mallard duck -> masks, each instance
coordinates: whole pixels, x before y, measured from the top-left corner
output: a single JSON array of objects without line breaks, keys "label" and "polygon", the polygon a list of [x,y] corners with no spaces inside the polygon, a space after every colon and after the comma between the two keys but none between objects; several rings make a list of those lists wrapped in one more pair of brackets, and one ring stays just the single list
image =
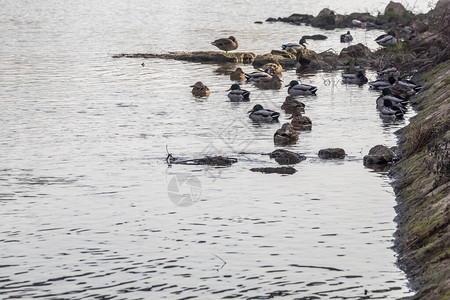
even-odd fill
[{"label": "mallard duck", "polygon": [[310,118],[302,115],[300,110],[294,110],[291,117],[290,116],[292,126],[295,130],[300,131],[307,130],[311,130],[312,128],[312,122]]},{"label": "mallard duck", "polygon": [[389,81],[383,80],[375,80],[377,81],[368,82],[369,87],[370,89],[379,90],[383,90],[384,88],[388,88],[392,85],[391,84]]},{"label": "mallard duck", "polygon": [[249,101],[250,100],[249,98],[250,92],[246,90],[241,89],[239,85],[238,84],[234,84],[226,91],[230,91],[228,94],[228,96],[231,102]]},{"label": "mallard duck", "polygon": [[390,89],[391,90],[393,95],[406,99],[408,99],[419,91],[420,91],[421,87],[415,83],[411,81],[407,80],[408,81],[402,80],[395,80],[391,86]]},{"label": "mallard duck", "polygon": [[210,92],[209,88],[201,82],[197,82],[193,85],[189,87],[192,87],[192,93],[194,96],[201,97],[205,97],[209,96]]},{"label": "mallard duck", "polygon": [[395,45],[398,41],[398,40],[395,35],[396,34],[391,31],[390,31],[386,34],[384,34],[380,36],[375,39],[375,42],[381,46],[388,46]]},{"label": "mallard duck", "polygon": [[280,115],[281,114],[272,110],[265,109],[260,105],[258,104],[253,107],[253,109],[249,111],[250,115],[249,116],[250,119],[257,122],[277,122]]},{"label": "mallard duck", "polygon": [[282,109],[287,113],[293,113],[294,110],[298,110],[302,112],[304,112],[305,104],[295,99],[294,99],[292,95],[288,95],[282,105],[281,108]]},{"label": "mallard duck", "polygon": [[304,38],[301,38],[299,42],[300,43],[291,43],[283,44],[282,46],[282,50],[287,51],[292,50],[292,49],[296,51],[296,52],[300,52],[302,50],[306,49],[306,45],[304,44],[308,44]]},{"label": "mallard duck", "polygon": [[317,87],[305,84],[301,84],[297,81],[296,80],[292,80],[286,87],[290,87],[288,89],[288,93],[293,96],[302,95],[315,95],[316,91],[317,91]]},{"label": "mallard duck", "polygon": [[263,78],[255,83],[255,86],[261,89],[280,89],[282,86],[282,80],[276,74],[271,77],[267,77]]},{"label": "mallard duck", "polygon": [[276,131],[274,135],[274,143],[277,145],[284,145],[295,144],[298,140],[299,137],[297,132],[295,130],[290,123],[284,123],[281,128]]},{"label": "mallard duck", "polygon": [[249,82],[257,82],[263,78],[271,78],[271,76],[268,72],[260,70],[249,73],[246,73],[245,76]]},{"label": "mallard duck", "polygon": [[245,81],[246,79],[246,78],[245,74],[241,68],[236,68],[236,70],[230,74],[230,80],[237,81]]},{"label": "mallard duck", "polygon": [[344,83],[348,83],[361,85],[367,83],[368,81],[368,80],[363,71],[359,71],[355,74],[342,74],[342,82]]},{"label": "mallard duck", "polygon": [[353,39],[352,35],[350,34],[350,30],[349,32],[348,30],[346,34],[342,34],[340,37],[340,42],[344,43],[352,41]]},{"label": "mallard duck", "polygon": [[239,46],[237,40],[232,36],[231,36],[227,38],[221,38],[214,41],[211,44],[217,47],[221,50],[228,52],[229,51],[236,50],[238,47]]},{"label": "mallard duck", "polygon": [[406,99],[394,96],[389,88],[386,88],[382,90],[382,94],[378,97],[376,101],[377,107],[381,110],[384,105],[384,100],[389,100],[393,106],[400,108],[404,113],[407,110],[403,107],[408,103]]},{"label": "mallard duck", "polygon": [[283,70],[282,66],[278,63],[267,63],[260,69],[265,70],[271,70],[270,76],[276,74],[280,76],[281,76]]},{"label": "mallard duck", "polygon": [[398,77],[398,79],[394,82],[400,85],[405,86],[410,88],[416,92],[419,92],[422,88],[421,86],[414,82],[413,81],[404,79],[400,77]]},{"label": "mallard duck", "polygon": [[404,115],[404,111],[403,111],[399,108],[393,105],[391,101],[389,99],[385,99],[383,105],[383,106],[380,110],[380,116],[383,118],[390,118],[394,117],[398,119],[402,119]]},{"label": "mallard duck", "polygon": [[393,77],[396,81],[400,75],[400,73],[397,69],[393,64],[390,65],[377,73],[377,79],[379,80],[383,80],[388,81],[390,77]]}]

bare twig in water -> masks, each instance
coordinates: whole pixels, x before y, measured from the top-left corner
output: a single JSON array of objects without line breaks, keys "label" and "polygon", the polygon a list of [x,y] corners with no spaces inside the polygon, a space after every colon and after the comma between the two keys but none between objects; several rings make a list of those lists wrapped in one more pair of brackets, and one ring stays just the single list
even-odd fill
[{"label": "bare twig in water", "polygon": [[171,153],[169,153],[167,143],[166,145],[166,150],[167,154],[166,161],[169,165],[173,162],[174,159]]},{"label": "bare twig in water", "polygon": [[225,262],[222,258],[215,254],[212,254],[215,256],[220,259],[223,263],[223,265],[219,268],[215,270],[218,271],[220,270],[227,264],[226,261]]}]

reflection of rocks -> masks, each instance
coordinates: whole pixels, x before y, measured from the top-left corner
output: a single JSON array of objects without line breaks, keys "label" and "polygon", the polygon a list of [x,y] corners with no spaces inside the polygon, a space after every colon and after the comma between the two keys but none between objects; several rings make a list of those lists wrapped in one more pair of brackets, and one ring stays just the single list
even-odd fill
[{"label": "reflection of rocks", "polygon": [[370,149],[368,155],[364,156],[363,161],[364,165],[369,165],[386,164],[391,163],[394,159],[395,155],[393,151],[387,147],[383,145],[377,145]]},{"label": "reflection of rocks", "polygon": [[328,148],[324,149],[321,149],[318,154],[319,157],[323,159],[341,159],[345,158],[345,152],[343,149],[339,148]]},{"label": "reflection of rocks", "polygon": [[276,162],[277,162],[281,165],[285,165],[296,164],[306,159],[306,157],[298,153],[293,152],[288,150],[280,149],[278,149],[269,154],[269,158],[274,158]]},{"label": "reflection of rocks", "polygon": [[253,172],[260,172],[268,174],[272,173],[285,174],[293,174],[297,172],[297,171],[295,168],[291,167],[266,167],[264,168],[255,168],[249,169]]},{"label": "reflection of rocks", "polygon": [[119,58],[123,57],[130,58],[153,58],[170,59],[187,61],[205,63],[215,62],[218,63],[223,63],[227,62],[234,63],[252,63],[255,58],[255,54],[248,52],[235,52],[231,53],[212,51],[196,51],[194,52],[172,52],[165,54],[140,53],[132,54],[119,54],[111,56],[114,58]]}]

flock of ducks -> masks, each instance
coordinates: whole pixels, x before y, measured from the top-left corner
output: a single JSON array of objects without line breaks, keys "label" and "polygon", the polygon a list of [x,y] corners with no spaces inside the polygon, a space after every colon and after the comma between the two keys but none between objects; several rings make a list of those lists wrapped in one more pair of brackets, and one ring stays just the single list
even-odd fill
[{"label": "flock of ducks", "polygon": [[[420,86],[410,81],[402,79],[399,72],[393,65],[377,73],[377,80],[369,82],[363,70],[355,73],[342,74],[342,82],[348,84],[355,84],[362,85],[368,83],[370,89],[378,90],[382,93],[376,100],[376,104],[382,118],[397,119],[403,118],[409,98],[420,90]],[[286,85],[288,89],[286,98],[281,107],[287,114],[291,114],[290,123],[285,123],[274,134],[273,138],[276,145],[287,145],[296,143],[298,139],[298,131],[313,129],[311,119],[303,115],[305,111],[305,104],[294,98],[298,96],[316,96],[317,87],[292,80]],[[281,77],[282,67],[277,63],[268,63],[258,70],[248,73],[239,68],[230,74],[230,80],[234,82],[228,90],[228,97],[231,102],[243,102],[250,101],[250,92],[241,88],[240,83],[251,83],[261,89],[282,89],[282,83]],[[280,113],[266,108],[257,103],[248,113],[251,120],[258,123],[263,122],[270,123],[279,121]],[[226,52],[236,50],[239,45],[235,37],[216,39],[211,44]],[[210,93],[210,89],[200,81],[191,86],[193,95],[199,97],[207,97]],[[379,37],[375,40],[379,45],[386,46],[395,45],[398,41],[394,33],[390,32]],[[302,37],[298,43],[289,43],[282,45],[282,50],[300,52],[306,49],[306,39]],[[349,32],[340,36],[340,42],[351,42],[353,38]]]}]

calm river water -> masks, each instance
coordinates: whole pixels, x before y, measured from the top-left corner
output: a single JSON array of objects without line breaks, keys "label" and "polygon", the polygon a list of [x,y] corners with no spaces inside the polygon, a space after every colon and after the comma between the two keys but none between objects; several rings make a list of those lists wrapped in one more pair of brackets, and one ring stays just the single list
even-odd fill
[{"label": "calm river water", "polygon": [[[405,122],[385,123],[379,118],[375,105],[376,93],[364,87],[340,84],[340,72],[318,73],[300,77],[302,81],[318,86],[318,97],[305,98],[306,114],[313,120],[313,131],[301,133],[298,144],[287,148],[304,154],[309,158],[296,166],[297,173],[290,176],[249,172],[252,167],[277,166],[264,154],[275,150],[272,135],[281,124],[254,125],[245,113],[256,103],[278,111],[287,93],[286,88],[276,91],[262,91],[249,84],[244,87],[251,91],[251,103],[229,103],[226,90],[231,85],[228,72],[237,66],[189,63],[169,60],[113,59],[111,54],[144,52],[161,53],[179,50],[217,50],[209,43],[217,38],[234,35],[240,43],[240,50],[263,54],[279,48],[283,42],[297,42],[301,35],[321,33],[330,37],[325,41],[310,41],[310,48],[320,52],[331,48],[339,52],[346,45],[339,43],[339,35],[345,30],[325,31],[315,28],[277,23],[254,24],[270,17],[287,16],[294,12],[317,14],[324,6],[343,12],[384,10],[385,0],[369,6],[356,1],[260,1],[256,3],[240,1],[1,1],[0,160],[0,298],[91,299],[211,299],[228,298],[265,299],[273,297],[316,299],[393,299],[412,295],[404,273],[395,265],[396,255],[392,249],[395,227],[394,195],[387,174],[364,168],[362,159],[375,144],[396,145],[395,129],[402,128],[413,113],[410,109]],[[220,154],[237,158],[239,162],[227,168],[175,165],[169,168],[165,162],[166,146],[174,156],[189,158]],[[343,147],[348,155],[343,161],[321,161],[316,152],[325,147]],[[354,29],[355,40],[375,49],[374,38],[382,32]],[[193,98],[189,86],[201,80],[212,90],[208,99]],[[189,206],[175,205],[181,194],[196,202]],[[284,82],[299,78],[293,69],[283,72]],[[252,71],[252,65],[240,65],[246,71]],[[368,71],[369,79],[375,79],[375,73]],[[289,117],[282,112],[281,123]]]}]

